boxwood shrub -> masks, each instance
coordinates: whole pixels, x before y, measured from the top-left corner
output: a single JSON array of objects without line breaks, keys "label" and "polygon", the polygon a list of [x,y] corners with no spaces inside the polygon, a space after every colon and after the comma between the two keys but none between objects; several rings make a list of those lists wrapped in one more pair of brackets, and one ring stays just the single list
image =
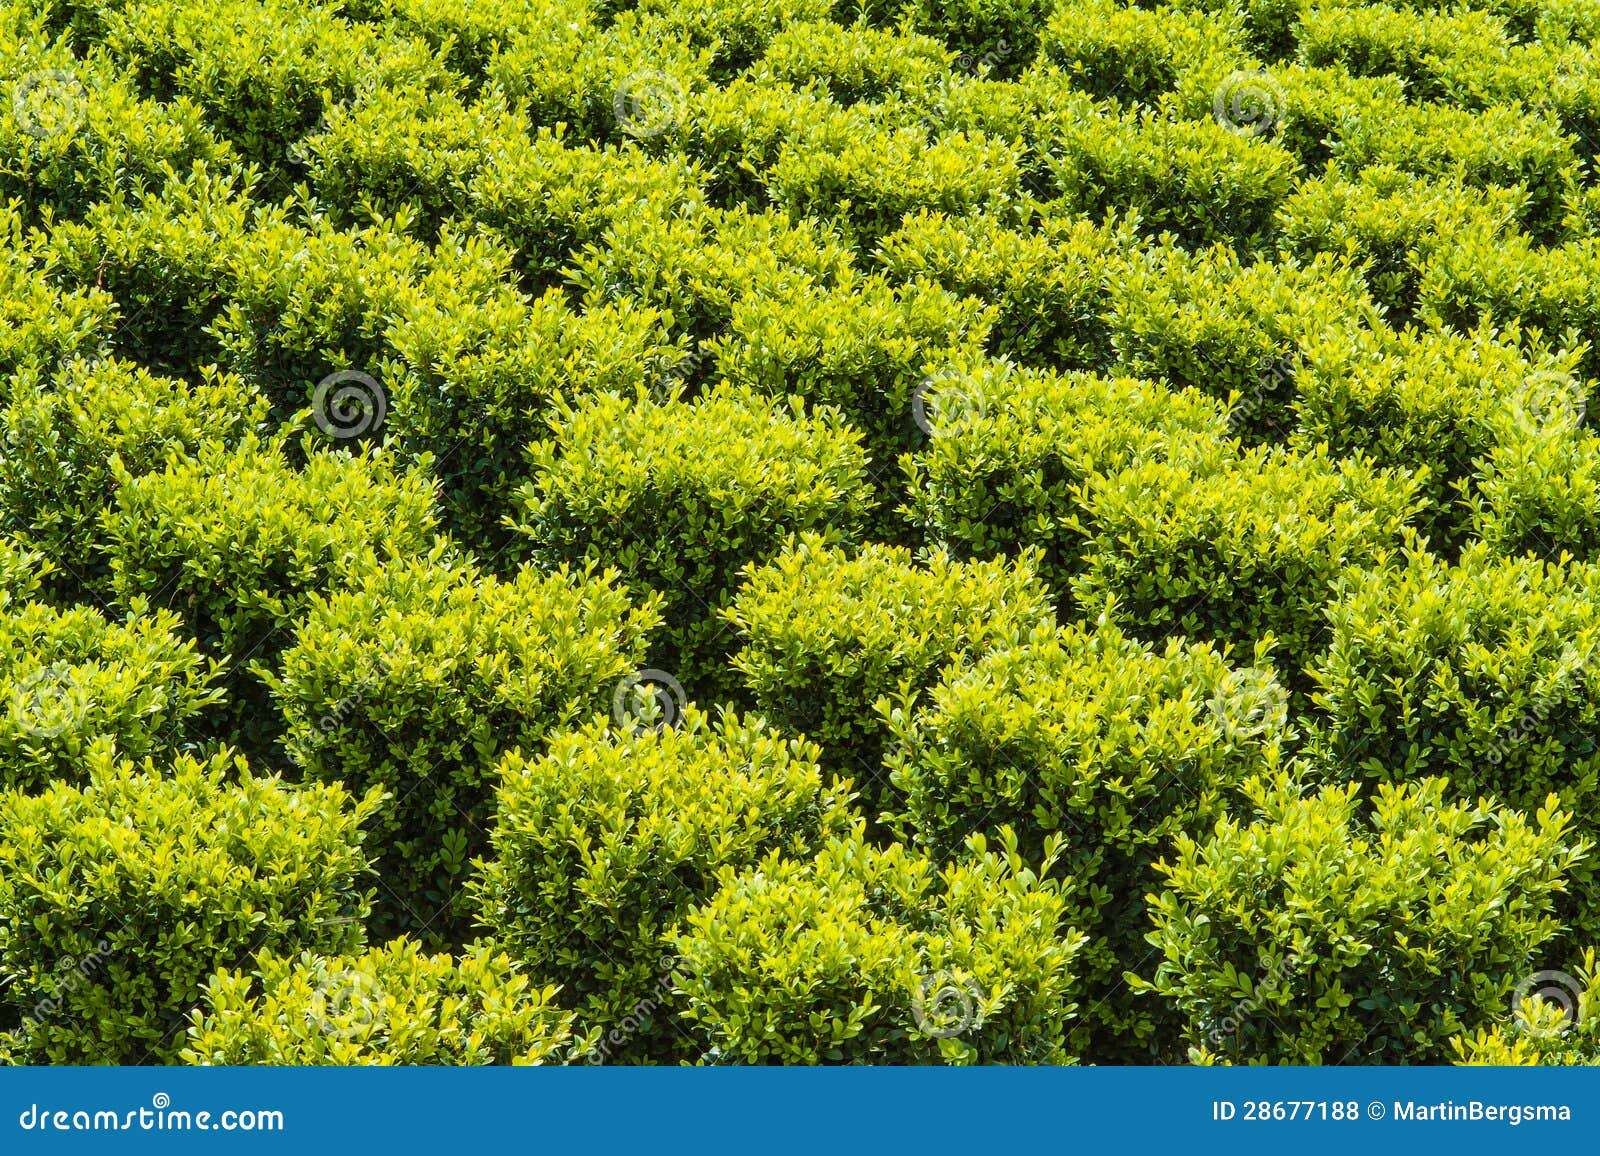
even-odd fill
[{"label": "boxwood shrub", "polygon": [[216,168],[197,161],[191,170],[155,189],[142,188],[131,198],[118,194],[93,206],[80,221],[63,221],[52,228],[45,253],[53,273],[65,286],[102,288],[115,298],[123,319],[137,318],[137,324],[119,324],[110,336],[114,351],[150,369],[186,375],[219,358],[219,344],[209,329],[227,300],[232,259],[250,232],[269,227],[282,216],[280,210],[254,205],[248,197],[253,171]]},{"label": "boxwood shrub", "polygon": [[1035,231],[1020,231],[991,216],[954,217],[939,213],[919,213],[906,218],[903,226],[883,239],[874,255],[889,277],[900,282],[928,280],[953,293],[990,303],[993,315],[986,347],[991,354],[1029,366],[1059,369],[1099,369],[1111,359],[1110,341],[1103,315],[1106,305],[1104,266],[1131,246],[1135,240],[1126,226],[1102,226],[1082,220],[1045,218]]},{"label": "boxwood shrub", "polygon": [[861,246],[867,247],[900,226],[907,213],[920,210],[965,215],[978,211],[1005,212],[1022,199],[1022,174],[1018,150],[1011,141],[977,132],[942,133],[931,140],[923,127],[888,128],[865,114],[846,116],[785,143],[764,179],[772,204],[795,215],[833,220]]},{"label": "boxwood shrub", "polygon": [[822,286],[835,286],[852,277],[853,255],[836,228],[827,223],[795,218],[776,211],[712,210],[675,215],[652,208],[618,218],[575,259],[571,277],[590,305],[627,298],[657,309],[672,333],[702,342],[722,332],[730,321],[733,304],[741,298],[809,279]]},{"label": "boxwood shrub", "polygon": [[443,266],[397,294],[385,340],[393,353],[379,367],[380,385],[390,393],[384,433],[407,462],[423,462],[439,480],[441,514],[457,537],[491,555],[506,549],[511,536],[502,523],[511,509],[511,493],[529,477],[528,444],[548,435],[558,398],[575,404],[591,392],[631,394],[662,382],[683,360],[683,351],[662,336],[662,314],[626,299],[576,312],[555,289],[533,301],[501,280],[465,277]]},{"label": "boxwood shrub", "polygon": [[215,662],[199,655],[193,641],[181,635],[177,616],[165,611],[152,614],[136,603],[128,620],[117,624],[89,605],[62,609],[32,602],[0,616],[0,788],[35,790],[54,780],[81,781],[95,744],[109,738],[120,754],[137,759],[182,749],[195,727],[195,718],[220,699]]},{"label": "boxwood shrub", "polygon": [[1505,439],[1479,460],[1472,500],[1471,528],[1493,552],[1507,556],[1528,555],[1546,559],[1565,554],[1591,561],[1600,549],[1600,439],[1589,428],[1525,432]]},{"label": "boxwood shrub", "polygon": [[1600,618],[1595,607],[1596,576],[1589,568],[1528,558],[1500,559],[1481,547],[1468,549],[1454,567],[1425,552],[1412,553],[1402,564],[1350,580],[1327,610],[1331,640],[1314,664],[1322,748],[1336,773],[1396,782],[1424,774],[1445,775],[1463,797],[1490,794],[1530,811],[1553,792],[1586,830],[1600,796],[1600,712],[1595,705],[1600,678],[1591,653],[1600,642]]},{"label": "boxwood shrub", "polygon": [[1514,986],[1535,967],[1536,953],[1560,928],[1551,910],[1567,870],[1585,850],[1553,800],[1531,817],[1489,802],[1448,802],[1445,780],[1426,778],[1399,785],[1383,784],[1367,803],[1354,784],[1303,794],[1284,780],[1257,782],[1249,790],[1257,818],[1223,818],[1206,839],[1181,838],[1173,859],[1161,865],[1165,888],[1152,898],[1154,927],[1150,937],[1162,960],[1138,987],[1173,1005],[1184,1018],[1187,1042],[1202,1058],[1238,1063],[1442,1063],[1457,1031],[1505,1012]]},{"label": "boxwood shrub", "polygon": [[862,433],[879,472],[890,472],[899,453],[914,446],[923,436],[913,417],[913,398],[931,366],[978,351],[986,339],[992,315],[977,298],[956,296],[938,286],[916,282],[897,287],[876,276],[825,290],[801,283],[792,288],[745,298],[733,306],[728,335],[705,346],[723,380],[776,396],[791,394],[838,409]]},{"label": "boxwood shrub", "polygon": [[[208,129],[202,109],[185,95],[152,100],[117,61],[81,39],[74,43],[44,26],[61,9],[33,11],[14,5],[0,19],[0,78],[12,96],[8,116],[0,117],[0,152],[8,159],[0,178],[0,201],[12,203],[29,225],[79,219],[93,204],[141,189],[159,190],[175,173],[187,172],[197,162],[226,169],[239,159],[232,148]],[[19,85],[50,74],[63,78],[63,93],[83,99],[53,100],[49,87],[21,91],[21,107],[36,106],[41,119],[25,124],[17,118]]]},{"label": "boxwood shrub", "polygon": [[1150,461],[1091,478],[1084,487],[1085,565],[1072,590],[1080,604],[1097,605],[1114,598],[1119,621],[1141,636],[1177,634],[1248,648],[1270,636],[1277,640],[1286,674],[1298,686],[1297,671],[1321,645],[1324,607],[1340,577],[1351,570],[1376,567],[1400,550],[1408,524],[1418,513],[1418,477],[1379,468],[1360,458],[1333,459],[1321,450],[1303,455],[1262,448],[1216,463]]},{"label": "boxwood shrub", "polygon": [[750,71],[757,81],[777,81],[799,89],[818,84],[838,103],[845,106],[863,102],[881,102],[895,97],[914,99],[930,95],[947,78],[949,69],[960,57],[934,38],[913,32],[883,30],[861,24],[843,25],[827,21],[801,21],[781,27],[769,41],[759,62]]},{"label": "boxwood shrub", "polygon": [[1231,403],[1230,427],[1236,434],[1281,439],[1291,426],[1295,370],[1306,344],[1312,339],[1382,324],[1358,272],[1331,258],[1315,257],[1307,264],[1242,261],[1232,249],[1218,245],[1192,255],[1170,244],[1136,253],[1109,268],[1106,323],[1121,372],[1196,389]]},{"label": "boxwood shrub", "polygon": [[187,756],[137,767],[102,748],[90,762],[85,786],[57,782],[39,794],[0,793],[0,966],[11,979],[2,998],[19,1024],[7,1041],[17,1058],[27,1063],[128,1064],[174,1061],[183,1046],[182,1028],[206,981],[217,969],[246,967],[256,952],[312,951],[335,954],[359,947],[366,899],[360,825],[378,806],[377,793],[356,801],[338,784],[293,787],[251,771],[241,758],[223,754],[202,762]]},{"label": "boxwood shrub", "polygon": [[1247,247],[1259,246],[1272,232],[1273,216],[1291,190],[1297,165],[1293,156],[1268,138],[1236,132],[1213,120],[1180,120],[1149,110],[1106,116],[1085,106],[1077,117],[1062,124],[1051,158],[1055,186],[1066,208],[1098,216],[1111,210],[1137,212],[1146,229],[1171,232],[1188,245],[1225,241]]},{"label": "boxwood shrub", "polygon": [[1240,17],[1229,11],[1210,13],[1168,7],[1152,9],[1120,4],[1112,0],[1075,0],[1055,5],[1041,38],[1041,58],[1061,67],[1076,85],[1098,97],[1151,105],[1174,88],[1181,74],[1198,67],[1227,70],[1246,66],[1249,58],[1240,45]]},{"label": "boxwood shrub", "polygon": [[1375,103],[1342,120],[1333,154],[1340,170],[1350,177],[1373,165],[1387,164],[1422,177],[1454,177],[1470,187],[1516,189],[1527,194],[1520,220],[1531,235],[1548,240],[1557,236],[1564,201],[1576,186],[1580,163],[1561,124],[1517,105],[1500,105],[1477,112],[1436,103],[1412,104],[1398,101]]},{"label": "boxwood shrub", "polygon": [[19,373],[47,374],[74,356],[94,356],[109,342],[116,318],[116,303],[107,292],[93,286],[65,288],[55,283],[44,271],[47,255],[32,251],[23,238],[23,224],[15,212],[0,212],[0,227],[6,235],[5,256],[0,259],[0,304],[9,323],[0,334],[0,372],[9,377]]},{"label": "boxwood shrub", "polygon": [[398,82],[444,84],[446,75],[425,43],[390,36],[377,27],[349,22],[329,9],[266,0],[224,0],[197,5],[193,0],[158,0],[110,8],[101,41],[106,50],[149,88],[163,95],[187,95],[203,108],[211,125],[249,160],[271,166],[282,165],[288,146],[314,126],[332,103],[352,98],[362,86]]},{"label": "boxwood shrub", "polygon": [[813,530],[833,544],[853,542],[873,499],[859,434],[829,407],[816,407],[806,416],[798,399],[781,401],[739,390],[718,390],[689,403],[601,395],[563,410],[555,435],[530,449],[534,477],[519,490],[520,530],[529,536],[535,557],[544,564],[592,562],[617,569],[632,590],[660,595],[663,631],[651,654],[656,667],[671,672],[698,696],[732,684],[732,672],[724,665],[733,632],[716,614],[730,603],[742,568],[777,554],[791,534]]},{"label": "boxwood shrub", "polygon": [[1453,550],[1468,536],[1470,512],[1463,499],[1469,479],[1482,468],[1481,458],[1501,444],[1519,421],[1526,425],[1560,420],[1559,405],[1579,405],[1578,350],[1551,353],[1512,325],[1499,330],[1483,325],[1469,333],[1382,327],[1338,330],[1314,335],[1303,344],[1294,376],[1298,428],[1292,443],[1307,450],[1320,444],[1340,456],[1366,454],[1382,466],[1417,470],[1430,509],[1424,524],[1437,550]]},{"label": "boxwood shrub", "polygon": [[425,553],[433,543],[432,482],[420,472],[400,473],[381,452],[357,457],[343,451],[311,451],[302,470],[289,466],[280,441],[248,441],[232,449],[214,442],[162,471],[134,477],[113,461],[117,503],[104,517],[111,590],[124,606],[139,597],[178,613],[206,653],[227,660],[232,725],[224,734],[253,754],[272,736],[272,708],[257,678],[246,669],[252,663],[270,663],[286,645],[312,594],[329,592],[385,558]]},{"label": "boxwood shrub", "polygon": [[1388,165],[1375,165],[1362,169],[1357,180],[1347,180],[1332,170],[1316,180],[1305,180],[1284,203],[1278,217],[1281,245],[1303,260],[1324,252],[1361,264],[1370,294],[1398,320],[1414,316],[1418,308],[1422,269],[1432,254],[1453,247],[1462,234],[1502,236],[1514,233],[1526,196],[1519,188],[1468,188],[1452,175],[1419,176]]},{"label": "boxwood shrub", "polygon": [[1182,833],[1199,834],[1228,809],[1239,783],[1276,765],[1289,739],[1287,694],[1266,662],[1237,669],[1209,645],[1187,646],[1174,641],[1157,650],[1128,638],[1102,618],[1094,628],[1044,629],[966,665],[950,667],[920,705],[903,701],[883,710],[891,736],[887,765],[902,802],[899,818],[916,844],[943,858],[958,853],[968,832],[1015,825],[1025,855],[1037,859],[1046,839],[1066,837],[1060,864],[1065,878],[1078,881],[1073,898],[1073,923],[1092,938],[1078,968],[1090,985],[1090,1001],[1073,1035],[1082,1050],[1093,1037],[1093,1055],[1149,1060],[1156,1026],[1148,1007],[1132,1006],[1118,991],[1122,969],[1139,954],[1147,920],[1142,896],[1157,882],[1150,865]]},{"label": "boxwood shrub", "polygon": [[106,594],[109,576],[102,546],[102,515],[115,502],[117,462],[126,477],[137,477],[162,469],[171,457],[193,455],[206,443],[234,444],[265,429],[268,403],[239,377],[207,369],[195,382],[154,375],[131,362],[74,361],[46,380],[19,379],[0,415],[0,516],[11,533],[50,555],[57,569],[50,586],[66,598]]},{"label": "boxwood shrub", "polygon": [[567,139],[561,132],[542,127],[533,139],[519,147],[494,151],[472,178],[467,192],[474,217],[493,229],[516,248],[518,270],[533,288],[554,287],[572,254],[600,238],[605,229],[620,218],[640,212],[659,213],[685,212],[704,205],[701,183],[707,178],[692,161],[675,156],[658,160],[644,154],[635,142],[601,147]]},{"label": "boxwood shrub", "polygon": [[538,986],[490,944],[475,945],[458,956],[424,954],[414,941],[399,939],[357,954],[260,955],[247,969],[221,970],[208,981],[190,1022],[182,1059],[190,1065],[292,1065],[297,1066],[538,1064],[563,1061],[573,1052],[573,1015],[554,1005],[555,988]]},{"label": "boxwood shrub", "polygon": [[710,1062],[811,1064],[1068,1063],[1076,1059],[1065,1036],[1080,1005],[1075,959],[1083,937],[1066,925],[1066,890],[1025,861],[1007,830],[994,843],[974,835],[964,859],[943,867],[896,844],[883,850],[856,837],[831,839],[811,861],[790,861],[776,854],[744,872],[725,869],[715,895],[691,912],[670,940],[679,965],[674,978],[696,1037]]},{"label": "boxwood shrub", "polygon": [[771,851],[804,856],[848,823],[847,784],[824,778],[816,745],[781,735],[759,718],[725,714],[716,720],[687,707],[668,725],[619,727],[603,722],[553,738],[540,757],[511,753],[500,765],[492,857],[480,862],[472,890],[483,924],[518,960],[563,985],[563,1000],[579,1010],[582,1025],[602,1029],[604,1038],[592,1059],[631,1060],[683,1057],[687,1041],[675,1021],[683,1009],[670,997],[672,962],[661,939],[694,904],[710,897],[722,869],[752,866]]},{"label": "boxwood shrub", "polygon": [[1131,462],[1175,452],[1209,455],[1224,452],[1227,425],[1221,404],[1189,390],[1172,391],[1159,384],[1125,377],[1103,378],[1087,374],[1030,371],[999,361],[942,370],[935,389],[951,391],[949,402],[933,396],[931,427],[936,431],[917,452],[901,459],[909,493],[906,515],[930,546],[942,546],[957,558],[988,557],[1033,546],[1043,552],[1038,569],[1059,600],[1067,598],[1071,580],[1080,568],[1084,482],[1096,471],[1115,471]]},{"label": "boxwood shrub", "polygon": [[1513,991],[1512,1007],[1490,1024],[1459,1035],[1451,1041],[1454,1063],[1473,1066],[1539,1066],[1582,1067],[1600,1065],[1600,1044],[1597,1040],[1595,1010],[1600,1004],[1600,971],[1594,948],[1586,948],[1574,975],[1548,968],[1523,979]]},{"label": "boxwood shrub", "polygon": [[908,550],[869,543],[854,555],[808,535],[766,565],[750,568],[725,617],[737,630],[742,646],[733,658],[757,709],[779,726],[819,742],[829,766],[850,774],[861,789],[870,815],[888,802],[880,767],[885,726],[873,706],[884,694],[917,692],[933,682],[942,668],[1017,639],[1053,618],[1049,594],[1034,573],[1029,554],[1013,561],[959,563],[936,551],[918,565]]},{"label": "boxwood shrub", "polygon": [[466,915],[458,896],[471,857],[483,853],[493,818],[494,765],[507,750],[518,747],[531,757],[548,735],[609,710],[617,683],[642,665],[646,639],[657,620],[652,606],[633,609],[610,575],[523,570],[503,581],[435,551],[429,558],[393,562],[354,581],[349,589],[311,600],[268,686],[284,722],[284,748],[309,781],[343,781],[353,791],[382,788],[387,798],[368,828],[380,879],[375,925],[447,940],[464,931]]}]

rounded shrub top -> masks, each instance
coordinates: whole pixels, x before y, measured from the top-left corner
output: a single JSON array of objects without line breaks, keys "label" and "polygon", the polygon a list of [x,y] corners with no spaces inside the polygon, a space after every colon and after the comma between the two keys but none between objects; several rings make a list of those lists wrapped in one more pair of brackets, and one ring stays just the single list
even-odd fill
[{"label": "rounded shrub top", "polygon": [[879,695],[926,686],[947,663],[1020,639],[1054,617],[1048,593],[1031,569],[1037,555],[1029,551],[1016,561],[960,562],[937,550],[918,566],[909,550],[870,543],[854,554],[807,534],[767,565],[751,568],[725,616],[745,641],[733,661],[766,716],[821,743],[837,768],[858,778],[877,773],[884,724],[873,709]]},{"label": "rounded shrub top", "polygon": [[205,981],[218,967],[241,967],[259,950],[346,950],[359,944],[368,901],[362,880],[367,864],[358,827],[379,805],[377,791],[356,801],[338,784],[291,787],[272,777],[254,775],[243,760],[223,753],[204,762],[182,754],[168,764],[123,762],[104,747],[92,758],[84,786],[56,783],[37,795],[0,793],[0,969],[12,978],[3,999],[27,1019],[12,1044],[31,1062],[131,1063],[174,1057],[182,1041],[174,1035]]},{"label": "rounded shrub top", "polygon": [[1063,889],[1022,860],[1011,832],[1003,830],[993,851],[982,836],[972,838],[964,858],[943,868],[897,844],[881,849],[855,836],[831,840],[812,860],[790,861],[775,855],[744,872],[723,871],[721,889],[687,917],[671,941],[678,954],[675,982],[688,1003],[685,1014],[710,1059],[743,1063],[1071,1063],[1064,1036],[1076,1010],[1077,978],[1072,964],[1084,937],[1062,925],[1067,905]]},{"label": "rounded shrub top", "polygon": [[399,939],[359,954],[278,956],[263,953],[249,971],[221,969],[208,983],[191,1019],[182,1059],[193,1065],[465,1065],[558,1063],[571,1053],[573,1015],[553,1006],[554,987],[539,987],[489,944],[474,945],[459,957],[423,954],[414,941]]},{"label": "rounded shrub top", "polygon": [[1551,905],[1568,872],[1590,846],[1573,837],[1571,816],[1556,809],[1554,796],[1531,817],[1488,802],[1449,802],[1442,778],[1379,786],[1368,805],[1354,783],[1302,794],[1285,778],[1254,782],[1248,791],[1255,819],[1222,818],[1207,838],[1180,837],[1173,860],[1160,866],[1167,884],[1154,901],[1151,939],[1163,956],[1148,987],[1183,1012],[1189,1042],[1204,1053],[1239,1063],[1440,1062],[1455,1032],[1504,1012],[1514,985],[1536,968],[1533,952],[1560,930]]},{"label": "rounded shrub top", "polygon": [[[482,923],[521,960],[563,984],[570,998],[582,1002],[587,1023],[617,1025],[648,1001],[659,969],[660,938],[690,906],[708,896],[720,869],[750,865],[772,851],[808,855],[828,833],[843,830],[849,818],[843,784],[824,779],[815,745],[777,733],[760,718],[724,714],[715,720],[690,707],[673,727],[620,730],[601,723],[552,739],[542,757],[511,754],[501,763],[492,856],[481,863],[473,889]],[[654,1025],[637,1044],[644,1049],[676,1046],[655,1002],[643,1017]]]}]

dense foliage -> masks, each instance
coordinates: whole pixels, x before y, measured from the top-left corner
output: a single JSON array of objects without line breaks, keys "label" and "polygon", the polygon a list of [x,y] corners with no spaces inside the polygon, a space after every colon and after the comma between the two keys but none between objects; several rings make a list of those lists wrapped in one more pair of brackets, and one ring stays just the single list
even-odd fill
[{"label": "dense foliage", "polygon": [[28,1063],[1593,1063],[1600,1059],[1600,427],[1600,0],[1348,2],[1341,0],[0,0],[0,1060]]}]

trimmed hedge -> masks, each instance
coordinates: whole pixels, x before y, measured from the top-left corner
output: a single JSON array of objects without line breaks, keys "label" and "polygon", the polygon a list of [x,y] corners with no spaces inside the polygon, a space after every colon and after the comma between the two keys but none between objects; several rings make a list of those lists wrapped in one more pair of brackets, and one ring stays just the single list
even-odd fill
[{"label": "trimmed hedge", "polygon": [[115,361],[72,362],[37,389],[16,388],[0,414],[0,518],[18,538],[48,553],[58,568],[51,587],[70,597],[107,593],[109,577],[103,548],[102,519],[115,500],[118,476],[139,477],[162,469],[172,457],[189,457],[207,444],[236,443],[265,429],[268,403],[238,377],[207,369],[195,383],[153,375],[135,364]]},{"label": "trimmed hedge", "polygon": [[1592,561],[1600,549],[1600,438],[1590,429],[1557,428],[1539,436],[1512,436],[1478,461],[1471,520],[1474,533],[1495,553],[1507,556],[1531,555],[1543,559],[1567,554]]},{"label": "trimmed hedge", "polygon": [[[1331,773],[1393,783],[1428,774],[1445,776],[1464,798],[1488,793],[1530,812],[1549,795],[1557,796],[1585,834],[1592,830],[1600,789],[1600,715],[1593,652],[1600,638],[1595,601],[1596,575],[1589,569],[1530,558],[1499,559],[1480,546],[1466,551],[1454,567],[1424,552],[1350,582],[1328,610],[1331,640],[1313,668],[1320,719],[1317,746]],[[1600,927],[1600,918],[1584,887],[1561,913],[1585,933]]]},{"label": "trimmed hedge", "polygon": [[904,804],[899,819],[918,845],[943,858],[957,854],[968,832],[1015,826],[1025,855],[1036,859],[1048,838],[1064,837],[1060,871],[1075,883],[1073,922],[1092,938],[1079,968],[1091,985],[1091,998],[1073,1039],[1088,1054],[1148,1060],[1155,1026],[1148,1009],[1130,1008],[1112,998],[1124,967],[1141,953],[1140,938],[1147,924],[1142,896],[1157,882],[1149,864],[1181,834],[1198,834],[1224,814],[1243,780],[1274,767],[1289,739],[1288,697],[1269,667],[1236,668],[1210,647],[1169,643],[1159,651],[1127,638],[1104,618],[1093,628],[1041,629],[964,667],[951,667],[919,706],[906,701],[883,709],[892,740],[886,763]]},{"label": "trimmed hedge", "polygon": [[426,559],[395,561],[354,581],[350,589],[312,599],[268,685],[284,721],[284,748],[309,781],[342,782],[352,790],[383,789],[387,798],[368,828],[380,877],[374,926],[449,941],[463,931],[466,914],[460,891],[471,858],[484,852],[492,825],[495,764],[508,749],[536,753],[547,737],[609,709],[616,685],[641,665],[647,637],[658,621],[652,606],[634,609],[612,583],[614,574],[520,571],[504,582],[435,552]]},{"label": "trimmed hedge", "polygon": [[733,306],[728,335],[705,346],[722,378],[733,385],[776,396],[797,394],[811,404],[836,408],[864,435],[878,471],[889,471],[899,453],[914,446],[923,436],[913,417],[913,400],[931,365],[974,354],[986,340],[992,315],[977,298],[958,298],[940,287],[916,282],[895,288],[876,277],[823,290],[805,284],[742,300]]},{"label": "trimmed hedge", "polygon": [[720,890],[688,916],[670,942],[677,955],[676,988],[708,1062],[797,1064],[1068,1063],[1076,1059],[1065,1038],[1079,1004],[1075,959],[1083,938],[1062,924],[1068,913],[1064,889],[1028,865],[1008,832],[1002,832],[992,849],[982,835],[972,837],[966,858],[943,868],[896,845],[882,850],[855,837],[833,839],[809,862],[787,861],[775,854],[744,873],[723,870]]},{"label": "trimmed hedge", "polygon": [[565,1001],[579,1010],[582,1023],[605,1032],[593,1060],[664,1060],[687,1055],[668,975],[675,965],[661,939],[694,904],[711,896],[720,871],[753,865],[770,852],[808,855],[826,835],[842,831],[849,819],[845,784],[824,780],[816,745],[780,735],[760,719],[725,714],[715,721],[693,707],[660,726],[611,727],[600,723],[554,738],[537,759],[513,752],[500,765],[492,857],[480,862],[472,890],[482,923],[517,959],[562,984]]},{"label": "trimmed hedge", "polygon": [[1061,374],[1020,369],[1003,361],[942,370],[923,407],[935,432],[917,452],[901,459],[908,495],[905,516],[931,546],[942,547],[959,559],[992,557],[1034,547],[1042,552],[1038,570],[1060,601],[1065,599],[1082,562],[1084,483],[1098,471],[1112,472],[1138,460],[1173,454],[1213,455],[1225,452],[1227,426],[1221,405],[1190,390],[1180,391],[1126,377],[1105,378],[1079,373]]},{"label": "trimmed hedge", "polygon": [[502,523],[512,511],[512,493],[529,478],[528,445],[546,435],[562,401],[577,405],[590,393],[632,394],[653,385],[677,368],[684,354],[660,334],[664,315],[626,300],[575,312],[561,293],[553,290],[532,301],[503,283],[503,265],[494,280],[480,275],[469,281],[447,266],[429,274],[421,284],[398,293],[385,340],[394,353],[379,368],[392,396],[383,431],[408,461],[423,463],[440,480],[440,510],[450,528],[464,541],[492,555],[509,547],[513,537]]},{"label": "trimmed hedge", "polygon": [[1091,478],[1084,488],[1085,568],[1071,588],[1080,605],[1097,605],[1114,598],[1117,620],[1139,635],[1158,637],[1176,634],[1248,648],[1272,636],[1290,676],[1318,649],[1323,632],[1323,610],[1342,574],[1379,565],[1400,550],[1407,525],[1419,513],[1419,477],[1379,469],[1359,458],[1334,459],[1322,451],[1299,455],[1264,448],[1214,463],[1153,461]]},{"label": "trimmed hedge", "polygon": [[200,716],[222,697],[215,663],[197,653],[194,642],[178,633],[179,619],[168,611],[151,614],[136,602],[126,623],[110,623],[102,613],[85,605],[63,610],[32,602],[0,617],[0,788],[38,791],[52,781],[81,781],[96,745],[109,739],[119,754],[134,759],[170,754],[186,746]]},{"label": "trimmed hedge", "polygon": [[1132,246],[1134,238],[1126,227],[1102,227],[1086,221],[1063,219],[1042,221],[1037,232],[1019,231],[990,216],[954,217],[939,213],[917,213],[881,241],[875,255],[889,277],[898,282],[931,281],[956,294],[990,303],[994,315],[988,330],[988,353],[1030,366],[1055,369],[1096,368],[1110,362],[1110,344],[1105,321],[1104,261]]},{"label": "trimmed hedge", "polygon": [[1106,323],[1121,372],[1203,392],[1230,404],[1230,427],[1236,434],[1281,439],[1291,424],[1296,368],[1308,343],[1318,339],[1359,340],[1358,330],[1383,325],[1358,273],[1331,258],[1315,257],[1303,269],[1291,263],[1242,262],[1233,250],[1218,245],[1193,255],[1170,245],[1144,251],[1110,267]]},{"label": "trimmed hedge", "polygon": [[1513,987],[1534,968],[1534,953],[1560,929],[1551,909],[1567,870],[1588,848],[1571,834],[1571,818],[1549,802],[1533,818],[1492,804],[1447,803],[1445,780],[1427,778],[1396,786],[1384,783],[1365,805],[1354,783],[1303,795],[1284,779],[1258,782],[1248,789],[1257,817],[1224,818],[1206,839],[1180,838],[1174,859],[1159,865],[1167,884],[1153,899],[1152,941],[1163,959],[1138,989],[1170,1002],[1185,1019],[1185,1039],[1199,1059],[1237,1063],[1437,1063],[1445,1060],[1455,1033],[1505,1010]]},{"label": "trimmed hedge", "polygon": [[377,794],[356,801],[339,785],[293,786],[251,772],[243,759],[223,754],[203,762],[184,755],[167,764],[121,762],[103,748],[91,759],[85,786],[57,783],[38,795],[0,794],[0,966],[12,979],[1,998],[22,1023],[5,1041],[22,1062],[113,1064],[175,1061],[182,1047],[184,1021],[213,971],[246,966],[255,953],[309,950],[335,954],[359,947],[365,905],[360,825],[378,806]]},{"label": "trimmed hedge", "polygon": [[651,655],[655,666],[675,674],[699,696],[732,683],[732,672],[724,666],[732,632],[716,615],[731,602],[742,567],[773,557],[792,534],[813,530],[834,545],[852,543],[873,500],[859,437],[835,410],[819,406],[806,416],[798,399],[776,400],[737,390],[719,390],[688,404],[602,395],[563,409],[553,437],[530,449],[534,478],[518,491],[519,531],[529,536],[534,557],[545,565],[592,563],[617,569],[634,592],[659,594],[663,631]]},{"label": "trimmed hedge", "polygon": [[540,1064],[565,1060],[574,1051],[573,1015],[554,1006],[554,987],[538,987],[506,957],[484,943],[459,956],[422,954],[415,942],[399,939],[359,954],[278,956],[263,954],[246,970],[221,970],[210,979],[192,1016],[182,1058],[187,1064],[320,1066]]},{"label": "trimmed hedge", "polygon": [[1224,241],[1248,248],[1260,245],[1272,233],[1273,216],[1292,189],[1296,166],[1295,157],[1269,139],[1235,131],[1215,121],[1174,120],[1151,110],[1107,116],[1085,105],[1076,118],[1062,125],[1050,156],[1054,182],[1064,206],[1080,213],[1135,212],[1148,230],[1169,230],[1186,244],[1200,245]]},{"label": "trimmed hedge", "polygon": [[829,766],[852,774],[872,814],[890,802],[880,765],[886,728],[873,706],[883,695],[914,694],[930,685],[948,663],[968,661],[996,646],[1015,641],[1053,618],[1049,595],[1034,573],[1028,555],[1014,562],[956,562],[938,551],[918,565],[908,550],[872,544],[852,555],[809,535],[764,566],[748,570],[726,616],[744,643],[732,659],[758,710],[777,725],[821,743]]},{"label": "trimmed hedge", "polygon": [[1457,1037],[1451,1041],[1455,1064],[1475,1066],[1594,1066],[1600,1063],[1600,1045],[1597,1040],[1595,1010],[1600,1004],[1600,973],[1594,948],[1585,949],[1575,975],[1547,969],[1527,977],[1514,989],[1511,1016]]}]

